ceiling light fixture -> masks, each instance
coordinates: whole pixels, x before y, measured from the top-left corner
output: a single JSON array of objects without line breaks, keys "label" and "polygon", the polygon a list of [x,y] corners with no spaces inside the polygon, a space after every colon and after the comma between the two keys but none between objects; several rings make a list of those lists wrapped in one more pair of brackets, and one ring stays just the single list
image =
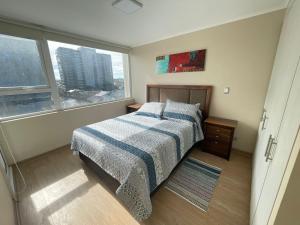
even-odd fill
[{"label": "ceiling light fixture", "polygon": [[112,6],[118,9],[127,14],[130,14],[135,12],[143,7],[143,6],[144,5],[136,0],[117,0],[112,3]]}]

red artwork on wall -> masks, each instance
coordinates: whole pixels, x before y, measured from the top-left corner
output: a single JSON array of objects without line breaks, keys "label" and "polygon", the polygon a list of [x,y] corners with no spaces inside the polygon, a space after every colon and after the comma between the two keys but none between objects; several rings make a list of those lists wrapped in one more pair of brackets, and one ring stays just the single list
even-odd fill
[{"label": "red artwork on wall", "polygon": [[166,56],[160,56],[156,58],[156,69],[157,73],[168,73],[187,72],[200,71],[204,71],[205,67],[205,65],[206,49],[202,50],[199,50],[188,52],[173,54]]}]

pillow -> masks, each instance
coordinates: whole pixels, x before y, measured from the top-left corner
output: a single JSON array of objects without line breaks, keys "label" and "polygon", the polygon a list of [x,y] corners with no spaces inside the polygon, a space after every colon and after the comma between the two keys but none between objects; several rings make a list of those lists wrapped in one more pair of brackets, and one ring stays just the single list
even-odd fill
[{"label": "pillow", "polygon": [[195,104],[189,104],[178,102],[172,101],[168,99],[163,113],[163,117],[168,118],[180,120],[187,120],[191,122],[194,122],[198,124],[201,124],[202,115],[200,109],[199,110],[200,105],[199,103]]},{"label": "pillow", "polygon": [[202,114],[199,108],[201,104],[188,104],[179,102],[175,102],[168,99],[163,113],[163,117],[169,119],[174,119],[178,121],[188,121],[192,123],[193,127],[193,142],[195,143],[198,141],[203,139],[203,133],[201,127]]},{"label": "pillow", "polygon": [[147,102],[149,103],[144,103],[140,109],[136,112],[136,115],[149,116],[149,117],[160,118],[162,117],[163,109],[165,105],[164,103],[158,102]]}]

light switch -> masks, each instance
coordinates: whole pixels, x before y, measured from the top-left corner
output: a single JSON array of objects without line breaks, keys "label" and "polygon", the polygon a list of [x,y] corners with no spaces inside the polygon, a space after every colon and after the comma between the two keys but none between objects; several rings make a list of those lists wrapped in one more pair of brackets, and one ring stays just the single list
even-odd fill
[{"label": "light switch", "polygon": [[224,90],[224,94],[229,94],[230,90],[230,88],[229,87],[225,87]]}]

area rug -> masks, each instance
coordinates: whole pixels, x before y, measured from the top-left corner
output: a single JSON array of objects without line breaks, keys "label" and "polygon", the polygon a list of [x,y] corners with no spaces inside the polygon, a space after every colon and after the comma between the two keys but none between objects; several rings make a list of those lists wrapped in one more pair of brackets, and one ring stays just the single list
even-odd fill
[{"label": "area rug", "polygon": [[211,199],[221,173],[222,169],[210,165],[191,157],[187,157],[181,164],[175,172],[170,178],[167,182],[165,188],[166,188],[189,202],[195,206],[207,212],[209,203]]}]

